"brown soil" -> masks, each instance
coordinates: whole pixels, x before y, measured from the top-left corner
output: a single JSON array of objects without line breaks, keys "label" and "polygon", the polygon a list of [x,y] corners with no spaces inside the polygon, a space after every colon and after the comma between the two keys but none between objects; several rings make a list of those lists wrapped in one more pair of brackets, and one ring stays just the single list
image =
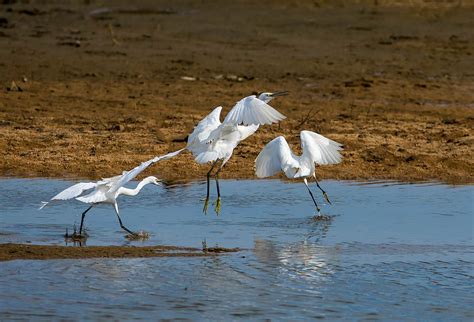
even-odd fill
[{"label": "brown soil", "polygon": [[89,246],[85,247],[67,246],[38,245],[16,244],[0,244],[0,261],[23,259],[33,259],[37,260],[54,259],[69,259],[92,258],[124,258],[147,257],[185,257],[214,256],[220,253],[235,252],[241,250],[236,248],[232,249],[224,248],[209,248],[204,251],[196,248],[169,246],[146,246],[142,247],[122,246]]},{"label": "brown soil", "polygon": [[[295,150],[299,145],[298,133],[303,129],[314,130],[345,145],[344,162],[340,165],[320,168],[320,178],[354,179],[440,180],[453,183],[474,183],[474,70],[474,9],[472,1],[304,1],[281,0],[251,1],[109,1],[24,1],[6,0],[0,7],[0,157],[0,176],[101,177],[115,175],[153,156],[184,147],[186,136],[197,122],[219,104],[226,112],[241,98],[255,91],[289,90],[292,95],[273,101],[272,105],[289,117],[279,125],[265,126],[238,147],[222,175],[227,178],[253,178],[253,161],[265,143],[278,135],[285,135]],[[171,160],[162,162],[148,171],[169,180],[188,180],[203,177],[209,167],[195,164],[190,154],[186,153]]]}]

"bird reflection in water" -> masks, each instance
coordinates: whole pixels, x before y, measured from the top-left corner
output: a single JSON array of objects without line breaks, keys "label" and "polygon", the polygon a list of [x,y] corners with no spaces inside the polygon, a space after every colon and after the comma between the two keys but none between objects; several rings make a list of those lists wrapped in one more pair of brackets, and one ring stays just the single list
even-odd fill
[{"label": "bird reflection in water", "polygon": [[255,240],[254,245],[254,253],[258,261],[276,270],[280,274],[286,274],[290,278],[302,278],[317,282],[325,280],[334,273],[334,264],[337,264],[338,252],[332,247],[321,246],[319,242],[326,237],[332,220],[321,220],[315,221],[312,218],[309,224],[310,228],[303,241],[287,244],[279,244],[272,240]]}]

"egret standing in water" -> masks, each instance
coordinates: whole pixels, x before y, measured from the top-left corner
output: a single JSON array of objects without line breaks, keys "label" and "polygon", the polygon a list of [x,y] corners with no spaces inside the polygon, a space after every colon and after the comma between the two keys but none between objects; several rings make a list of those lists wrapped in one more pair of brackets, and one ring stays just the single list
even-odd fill
[{"label": "egret standing in water", "polygon": [[[82,232],[84,220],[86,213],[96,205],[101,204],[109,204],[113,205],[121,228],[134,237],[139,235],[124,226],[120,217],[117,201],[117,198],[121,195],[135,196],[140,192],[142,188],[148,184],[161,185],[160,180],[153,176],[150,176],[142,180],[135,189],[128,189],[123,186],[133,179],[148,167],[158,161],[168,159],[178,154],[181,151],[177,151],[162,156],[156,157],[143,163],[129,171],[125,171],[120,175],[113,177],[103,179],[97,182],[80,182],[64,190],[53,197],[50,201],[75,199],[91,205],[82,213],[79,230],[79,234],[75,234],[71,237],[78,238],[85,238]],[[85,195],[82,194],[91,189],[95,190]],[[49,203],[44,201],[41,209]]]},{"label": "egret standing in water", "polygon": [[331,203],[327,194],[318,183],[315,171],[317,165],[325,165],[341,163],[342,157],[339,151],[342,150],[342,145],[319,134],[311,131],[301,131],[300,135],[301,145],[303,152],[301,156],[296,156],[291,150],[287,142],[283,136],[279,136],[267,144],[257,157],[255,163],[256,174],[259,178],[263,178],[275,175],[275,174],[282,170],[288,178],[302,178],[312,198],[319,215],[320,209],[308,185],[307,178],[312,176],[315,179],[317,187],[321,190],[327,202]]},{"label": "egret standing in water", "polygon": [[200,164],[212,162],[211,168],[207,174],[207,193],[202,212],[207,213],[210,191],[210,180],[211,174],[218,163],[220,163],[214,175],[216,181],[217,195],[217,199],[215,207],[215,212],[219,215],[221,204],[218,176],[223,167],[231,157],[234,150],[239,143],[257,131],[260,125],[275,123],[287,118],[268,104],[274,97],[287,95],[287,92],[282,92],[270,93],[266,92],[258,95],[260,96],[252,95],[241,99],[231,110],[226,116],[223,122],[220,122],[221,105],[214,109],[210,114],[200,121],[193,131],[189,136],[186,149],[192,152],[195,157],[195,161]]}]

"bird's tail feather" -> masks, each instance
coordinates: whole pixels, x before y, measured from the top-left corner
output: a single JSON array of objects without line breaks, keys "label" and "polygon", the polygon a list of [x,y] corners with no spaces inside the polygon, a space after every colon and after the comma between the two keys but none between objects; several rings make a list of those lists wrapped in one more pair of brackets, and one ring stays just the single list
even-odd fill
[{"label": "bird's tail feather", "polygon": [[39,210],[43,209],[49,202],[41,201],[41,206],[37,209]]}]

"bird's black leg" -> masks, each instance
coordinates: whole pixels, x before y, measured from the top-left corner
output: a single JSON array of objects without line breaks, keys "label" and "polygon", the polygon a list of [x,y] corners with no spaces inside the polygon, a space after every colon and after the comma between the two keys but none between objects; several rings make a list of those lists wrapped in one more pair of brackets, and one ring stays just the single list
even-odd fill
[{"label": "bird's black leg", "polygon": [[211,173],[217,163],[218,160],[216,160],[212,165],[208,173],[207,174],[207,193],[206,198],[204,204],[203,211],[206,215],[207,214],[207,210],[209,201],[210,193],[210,179]]},{"label": "bird's black leg", "polygon": [[129,233],[130,234],[134,236],[138,236],[138,234],[130,230],[124,226],[122,222],[120,217],[118,207],[116,203],[115,205],[115,209],[117,217],[119,221],[119,223],[122,229]]},{"label": "bird's black leg", "polygon": [[320,209],[314,197],[312,192],[311,191],[308,185],[307,180],[308,179],[304,178],[304,182],[312,198],[318,212],[318,215],[320,215]]},{"label": "bird's black leg", "polygon": [[84,211],[81,216],[81,221],[79,231],[79,236],[82,236],[82,232],[83,224],[85,217],[86,213],[94,206],[92,205]]},{"label": "bird's black leg", "polygon": [[329,204],[332,204],[326,192],[326,191],[323,190],[319,184],[318,180],[317,179],[316,175],[314,172],[313,176],[315,180],[317,186],[322,192],[324,197]]},{"label": "bird's black leg", "polygon": [[217,195],[218,197],[216,201],[215,210],[216,214],[219,215],[221,208],[220,189],[219,185],[218,176],[224,165],[224,160],[222,160],[222,162],[215,174],[216,185],[217,191]]}]

